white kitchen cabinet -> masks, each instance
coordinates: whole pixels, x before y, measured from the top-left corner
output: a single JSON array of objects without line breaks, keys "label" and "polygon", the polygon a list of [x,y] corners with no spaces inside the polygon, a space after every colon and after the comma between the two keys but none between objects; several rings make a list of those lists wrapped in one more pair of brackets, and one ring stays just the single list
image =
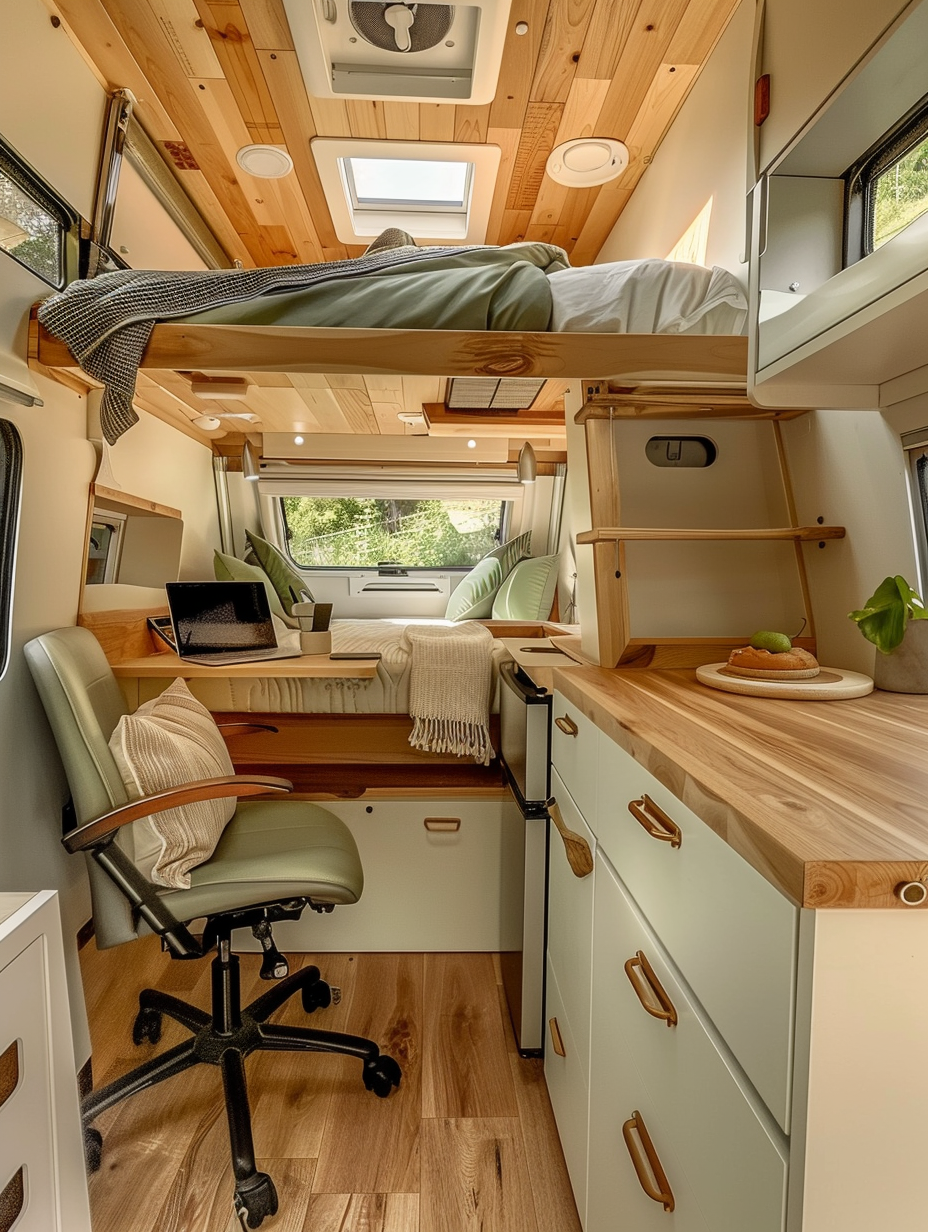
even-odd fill
[{"label": "white kitchen cabinet", "polygon": [[52,891],[33,894],[0,894],[0,1227],[21,1232],[91,1232],[61,931],[57,897]]}]

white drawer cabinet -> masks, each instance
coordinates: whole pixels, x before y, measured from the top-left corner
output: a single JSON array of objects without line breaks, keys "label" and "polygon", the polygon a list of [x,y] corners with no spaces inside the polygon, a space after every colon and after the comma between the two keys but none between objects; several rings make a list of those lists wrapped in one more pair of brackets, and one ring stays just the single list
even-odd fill
[{"label": "white drawer cabinet", "polygon": [[89,1232],[90,1224],[67,991],[57,898],[51,891],[34,894],[0,894],[0,1226],[22,1232]]},{"label": "white drawer cabinet", "polygon": [[592,1059],[590,1094],[588,1232],[609,1232],[615,1209],[615,1175],[623,1172],[623,1188],[638,1182],[624,1137],[616,1135],[618,1118],[624,1124],[636,1110],[642,1112],[676,1201],[671,1219],[651,1197],[645,1209],[650,1216],[654,1207],[665,1215],[664,1228],[702,1227],[702,1217],[714,1232],[781,1232],[785,1212],[787,1140],[745,1080],[710,1024],[704,1020],[617,876],[599,853],[596,859],[593,964]]},{"label": "white drawer cabinet", "polygon": [[598,729],[582,712],[559,692],[555,692],[553,697],[551,748],[552,763],[590,826],[596,829],[595,811],[597,804],[596,784],[600,743]]},{"label": "white drawer cabinet", "polygon": [[556,975],[549,958],[546,971],[546,1005],[545,1078],[581,1223],[585,1226],[587,1173],[589,1090],[588,1046],[581,1054],[572,1029],[569,1011],[560,989]]},{"label": "white drawer cabinet", "polygon": [[712,1020],[783,1129],[788,1131],[798,928],[798,910],[638,762],[603,733],[598,733],[600,741],[596,834],[601,847]]}]

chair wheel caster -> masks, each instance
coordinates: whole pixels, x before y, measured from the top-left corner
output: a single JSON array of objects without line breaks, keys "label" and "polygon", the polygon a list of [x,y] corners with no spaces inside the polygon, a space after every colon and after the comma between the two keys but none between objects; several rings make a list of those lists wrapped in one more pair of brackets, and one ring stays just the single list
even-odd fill
[{"label": "chair wheel caster", "polygon": [[265,1218],[275,1215],[278,1209],[278,1196],[272,1180],[268,1174],[258,1172],[251,1180],[246,1190],[236,1190],[234,1198],[234,1210],[243,1229],[257,1229]]},{"label": "chair wheel caster", "polygon": [[87,1172],[92,1174],[100,1169],[102,1158],[102,1134],[95,1128],[87,1126],[83,1129],[84,1152]]},{"label": "chair wheel caster", "polygon": [[140,1010],[133,1024],[132,1033],[133,1042],[137,1047],[146,1041],[153,1045],[158,1043],[161,1037],[162,1029],[162,1013],[156,1009],[147,1007]]},{"label": "chair wheel caster", "polygon": [[316,1010],[328,1008],[332,1002],[332,993],[329,984],[323,980],[318,980],[313,983],[302,987],[301,993],[302,1007],[305,1013],[310,1014]]},{"label": "chair wheel caster", "polygon": [[366,1089],[373,1091],[379,1098],[386,1098],[390,1093],[393,1087],[399,1087],[402,1075],[398,1063],[388,1055],[381,1054],[376,1058],[369,1060],[364,1064],[363,1079]]}]

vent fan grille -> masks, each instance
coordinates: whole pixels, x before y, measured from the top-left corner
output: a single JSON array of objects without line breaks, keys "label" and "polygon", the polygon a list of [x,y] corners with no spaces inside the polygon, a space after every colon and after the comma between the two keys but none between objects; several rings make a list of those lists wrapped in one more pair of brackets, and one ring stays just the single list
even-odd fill
[{"label": "vent fan grille", "polygon": [[530,408],[545,383],[545,378],[474,378],[466,377],[450,379],[445,404],[449,410],[463,409],[517,410]]},{"label": "vent fan grille", "polygon": [[413,20],[408,30],[410,45],[407,52],[401,52],[397,45],[397,30],[385,19],[385,11],[393,5],[365,0],[352,0],[349,6],[350,20],[357,33],[368,43],[382,50],[405,54],[423,51],[434,47],[444,39],[450,30],[454,17],[454,6],[422,3],[415,3],[407,5],[413,12]]}]

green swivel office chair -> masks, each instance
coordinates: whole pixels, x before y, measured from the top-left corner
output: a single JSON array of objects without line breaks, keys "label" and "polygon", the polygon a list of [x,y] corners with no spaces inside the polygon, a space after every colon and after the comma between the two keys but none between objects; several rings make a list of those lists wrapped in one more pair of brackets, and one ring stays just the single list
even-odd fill
[{"label": "green swivel office chair", "polygon": [[[400,1082],[400,1067],[371,1040],[340,1033],[268,1023],[271,1014],[298,991],[307,1014],[330,1004],[331,992],[314,965],[287,976],[287,964],[274,945],[270,927],[276,919],[295,919],[307,907],[324,912],[359,899],[364,878],[353,836],[341,821],[325,809],[304,801],[260,800],[239,803],[211,858],[191,871],[191,887],[183,890],[158,888],[145,878],[118,842],[120,827],[164,809],[197,801],[293,790],[287,780],[251,775],[203,780],[130,802],[107,742],[127,706],[97,639],[86,628],[70,627],[47,633],[26,644],[25,654],[56,740],[71,790],[77,825],[62,840],[68,851],[88,854],[96,943],[105,949],[154,931],[175,959],[192,959],[216,949],[212,964],[212,1007],[209,1013],[155,989],[142,991],[133,1030],[133,1041],[158,1043],[164,1013],[186,1026],[193,1037],[84,1098],[82,1115],[89,1168],[99,1168],[103,1138],[90,1122],[100,1113],[126,1097],[204,1062],[220,1067],[230,1134],[236,1210],[243,1227],[254,1229],[278,1208],[272,1178],[256,1170],[243,1058],[256,1049],[338,1052],[360,1058],[365,1087],[383,1098]],[[231,953],[231,931],[248,926],[261,941],[265,953],[261,976],[281,981],[245,1008],[240,1005],[239,957]],[[207,919],[201,941],[185,925],[203,917]]]}]

